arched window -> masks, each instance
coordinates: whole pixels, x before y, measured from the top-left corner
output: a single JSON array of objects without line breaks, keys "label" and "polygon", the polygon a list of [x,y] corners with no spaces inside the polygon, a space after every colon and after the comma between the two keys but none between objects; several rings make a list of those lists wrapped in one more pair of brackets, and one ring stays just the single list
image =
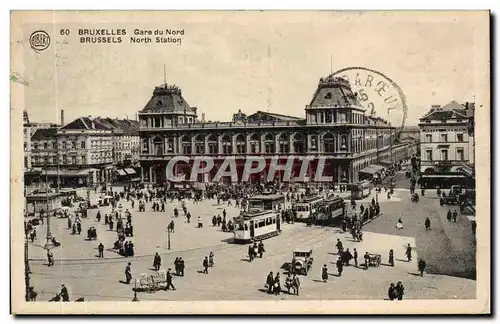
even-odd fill
[{"label": "arched window", "polygon": [[195,138],[194,144],[195,146],[195,153],[198,154],[204,154],[205,152],[205,144],[204,139],[202,135],[197,135]]},{"label": "arched window", "polygon": [[318,139],[317,135],[312,135],[311,138],[311,143],[310,150],[313,151],[317,151],[318,149]]},{"label": "arched window", "polygon": [[330,133],[326,133],[323,137],[324,152],[329,153],[335,152],[334,151],[334,138],[332,134]]},{"label": "arched window", "polygon": [[289,153],[290,149],[289,144],[289,137],[288,135],[283,133],[283,134],[280,135],[279,140],[279,152],[282,153]]},{"label": "arched window", "polygon": [[238,154],[242,154],[246,153],[246,140],[244,135],[240,134],[236,137],[236,146],[237,152]]},{"label": "arched window", "polygon": [[174,152],[174,142],[173,138],[168,138],[167,141],[167,152],[172,153]]},{"label": "arched window", "polygon": [[208,145],[208,149],[210,154],[218,154],[218,145],[217,138],[215,135],[211,134],[212,135],[209,135],[207,139]]},{"label": "arched window", "polygon": [[274,136],[271,134],[267,134],[264,138],[264,143],[265,153],[275,153]]},{"label": "arched window", "polygon": [[260,139],[258,135],[257,134],[253,134],[250,138],[250,145],[251,153],[259,153],[260,151]]},{"label": "arched window", "polygon": [[153,138],[153,142],[154,154],[157,155],[163,155],[164,153],[164,141],[161,137],[157,136]]},{"label": "arched window", "polygon": [[293,142],[294,152],[297,153],[304,153],[304,141],[303,137],[300,133],[296,133],[294,137]]},{"label": "arched window", "polygon": [[141,149],[143,153],[148,153],[149,151],[149,147],[148,138],[143,138],[142,141]]},{"label": "arched window", "polygon": [[223,155],[224,154],[232,154],[232,141],[230,136],[228,135],[224,135],[222,138]]},{"label": "arched window", "polygon": [[188,136],[186,135],[182,137],[181,142],[182,150],[182,154],[188,155],[192,153],[191,138]]}]

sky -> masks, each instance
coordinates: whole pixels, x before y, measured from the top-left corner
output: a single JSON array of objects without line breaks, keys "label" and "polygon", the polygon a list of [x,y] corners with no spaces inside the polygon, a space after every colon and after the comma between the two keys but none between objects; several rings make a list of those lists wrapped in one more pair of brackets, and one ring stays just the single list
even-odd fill
[{"label": "sky", "polygon": [[[81,116],[106,116],[132,119],[145,105],[151,97],[153,89],[164,82],[164,64],[167,83],[180,87],[185,100],[192,106],[198,107],[198,114],[204,113],[207,120],[229,121],[239,109],[248,114],[260,110],[303,117],[305,107],[311,100],[320,78],[342,68],[360,66],[376,70],[386,75],[398,84],[405,94],[408,108],[406,125],[415,125],[433,104],[444,105],[453,100],[462,103],[470,101],[481,91],[477,76],[481,74],[479,60],[484,60],[487,46],[478,35],[481,31],[476,16],[471,17],[463,13],[416,13],[306,12],[256,12],[183,12],[78,14],[58,13],[38,18],[25,18],[19,38],[12,37],[11,42],[23,45],[18,52],[23,58],[18,71],[30,85],[24,87],[24,109],[28,111],[31,122],[58,122],[60,109],[64,109],[66,123]],[[129,39],[135,29],[184,29],[181,45],[156,43],[146,44],[131,44]],[[128,32],[121,44],[79,44],[78,28],[124,28]],[[51,36],[51,45],[44,52],[34,52],[29,45],[29,35],[37,29],[45,29]],[[71,34],[60,36],[60,29],[69,29]]]}]

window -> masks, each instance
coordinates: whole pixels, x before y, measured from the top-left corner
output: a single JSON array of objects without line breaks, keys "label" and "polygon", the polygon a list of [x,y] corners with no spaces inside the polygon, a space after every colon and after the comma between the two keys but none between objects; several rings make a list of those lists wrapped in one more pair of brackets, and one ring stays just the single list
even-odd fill
[{"label": "window", "polygon": [[330,133],[326,133],[323,138],[324,152],[330,153],[334,152],[334,138],[332,134]]},{"label": "window", "polygon": [[232,154],[232,141],[230,136],[226,135],[222,137],[222,140],[223,154]]},{"label": "window", "polygon": [[54,157],[52,159],[52,164],[55,165],[57,164],[57,159],[58,158]]},{"label": "window", "polygon": [[294,152],[297,153],[303,153],[304,151],[304,145],[302,136],[298,133],[296,133],[293,142]]},{"label": "window", "polygon": [[48,148],[48,143],[46,142],[43,143],[43,148],[46,149]]},{"label": "window", "polygon": [[36,150],[38,149],[38,143],[33,143],[33,149]]},{"label": "window", "polygon": [[458,134],[456,135],[457,137],[457,141],[459,142],[463,142],[464,140],[463,134]]},{"label": "window", "polygon": [[72,156],[71,159],[71,164],[77,164],[76,157],[77,156]]},{"label": "window", "polygon": [[432,143],[432,134],[425,134],[425,142],[428,143]]},{"label": "window", "polygon": [[289,153],[289,139],[287,135],[283,134],[281,134],[279,140],[279,145],[280,153]]},{"label": "window", "polygon": [[441,160],[443,161],[447,161],[448,159],[448,150],[441,150]]},{"label": "window", "polygon": [[441,139],[441,142],[447,142],[448,136],[447,138],[447,134],[442,134],[440,135]]},{"label": "window", "polygon": [[62,149],[65,150],[67,149],[66,142],[62,142]]},{"label": "window", "polygon": [[457,155],[456,159],[462,161],[464,160],[464,149],[462,148],[457,148]]},{"label": "window", "polygon": [[48,157],[44,157],[44,164],[48,164],[49,162],[49,161]]},{"label": "window", "polygon": [[274,140],[274,136],[271,134],[267,134],[265,137],[264,141],[264,145],[265,153],[275,153]]},{"label": "window", "polygon": [[67,156],[65,155],[63,155],[62,159],[63,157],[63,164],[67,164]]},{"label": "window", "polygon": [[86,164],[86,157],[87,156],[83,155],[81,157],[82,164]]},{"label": "window", "polygon": [[81,148],[84,149],[85,149],[85,141],[82,141],[81,144]]},{"label": "window", "polygon": [[27,151],[27,143],[24,143],[24,151]]},{"label": "window", "polygon": [[259,153],[260,141],[260,139],[258,135],[257,134],[253,134],[250,138],[250,147],[251,153]]},{"label": "window", "polygon": [[430,150],[426,150],[426,160],[429,161],[433,161],[433,157],[432,150],[428,149]]},{"label": "window", "polygon": [[240,134],[236,138],[236,143],[237,153],[242,154],[242,153],[246,153],[246,141],[245,136]]},{"label": "window", "polygon": [[28,166],[28,158],[26,157],[24,157],[24,167],[27,168]]},{"label": "window", "polygon": [[39,164],[39,160],[38,156],[35,156],[34,159],[34,164]]}]

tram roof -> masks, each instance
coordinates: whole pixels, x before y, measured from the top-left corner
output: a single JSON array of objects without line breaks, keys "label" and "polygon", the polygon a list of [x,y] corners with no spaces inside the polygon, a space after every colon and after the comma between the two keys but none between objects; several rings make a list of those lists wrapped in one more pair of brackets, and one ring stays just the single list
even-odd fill
[{"label": "tram roof", "polygon": [[301,200],[296,202],[299,203],[308,203],[313,201],[322,200],[323,200],[323,197],[319,196],[309,196],[305,197]]},{"label": "tram roof", "polygon": [[283,199],[284,197],[283,195],[277,194],[269,194],[267,195],[258,195],[250,197],[249,200],[255,201],[256,200],[268,201],[271,200],[271,201]]},{"label": "tram roof", "polygon": [[260,210],[249,210],[251,211],[246,211],[241,213],[240,216],[247,220],[247,219],[251,219],[257,217],[273,214],[274,217],[277,213],[273,211],[267,210],[266,211]]}]

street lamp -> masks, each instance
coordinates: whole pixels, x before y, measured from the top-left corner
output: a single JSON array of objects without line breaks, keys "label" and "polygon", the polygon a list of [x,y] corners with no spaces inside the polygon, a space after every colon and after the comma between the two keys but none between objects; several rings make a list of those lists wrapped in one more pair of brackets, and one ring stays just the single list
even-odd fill
[{"label": "street lamp", "polygon": [[48,172],[47,163],[45,164],[46,182],[46,201],[47,209],[46,207],[47,219],[47,224],[46,239],[46,243],[44,247],[47,250],[54,248],[54,244],[52,241],[52,237],[50,225],[49,201],[49,189],[48,176]]},{"label": "street lamp", "polygon": [[137,296],[137,279],[134,284],[134,299],[133,297],[132,302],[138,302],[139,300]]},{"label": "street lamp", "polygon": [[26,291],[25,300],[28,301],[30,300],[30,273],[31,273],[29,264],[28,253],[28,233],[25,227],[25,251],[24,255],[25,263],[25,279]]},{"label": "street lamp", "polygon": [[170,232],[170,227],[168,227],[167,230],[167,245],[168,243],[167,247],[169,251],[171,249]]}]

